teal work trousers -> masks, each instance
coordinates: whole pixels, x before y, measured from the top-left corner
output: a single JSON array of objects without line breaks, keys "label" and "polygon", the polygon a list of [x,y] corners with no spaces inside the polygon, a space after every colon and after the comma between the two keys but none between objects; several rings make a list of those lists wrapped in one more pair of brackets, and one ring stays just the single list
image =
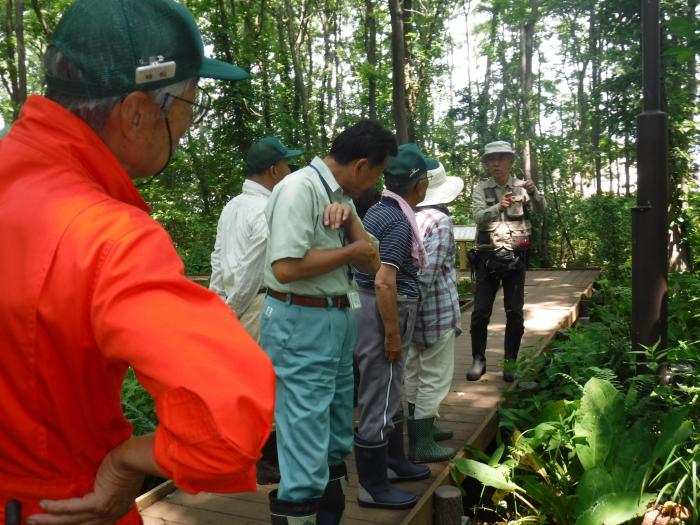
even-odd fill
[{"label": "teal work trousers", "polygon": [[352,358],[356,340],[356,323],[350,309],[326,308],[298,306],[267,296],[262,307],[260,344],[272,361],[276,376],[276,396],[275,413],[278,453],[281,477],[278,492],[278,499],[294,501],[321,497],[328,481],[329,465],[341,464],[352,448],[353,435],[352,414],[353,390],[354,386]]}]

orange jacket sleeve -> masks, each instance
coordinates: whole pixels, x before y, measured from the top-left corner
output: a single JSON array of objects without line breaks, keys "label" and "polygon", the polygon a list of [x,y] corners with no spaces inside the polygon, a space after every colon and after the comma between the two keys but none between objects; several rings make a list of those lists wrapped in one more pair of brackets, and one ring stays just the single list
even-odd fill
[{"label": "orange jacket sleeve", "polygon": [[159,466],[181,489],[192,492],[203,490],[217,492],[255,490],[255,465],[271,428],[274,403],[274,374],[271,362],[217,295],[184,277],[182,264],[167,234],[154,222],[130,232],[104,248],[94,287],[91,321],[97,344],[106,358],[130,364],[142,384],[155,400],[159,424],[156,434],[154,455]]}]

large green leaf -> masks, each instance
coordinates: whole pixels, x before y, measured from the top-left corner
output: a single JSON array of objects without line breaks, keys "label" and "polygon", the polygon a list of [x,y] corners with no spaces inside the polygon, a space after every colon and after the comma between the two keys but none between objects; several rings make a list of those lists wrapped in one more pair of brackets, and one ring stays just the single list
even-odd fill
[{"label": "large green leaf", "polygon": [[611,493],[603,497],[592,505],[591,507],[579,516],[574,525],[617,525],[625,522],[631,519],[642,516],[646,511],[649,502],[654,499],[654,495],[645,493],[641,496],[637,493]]},{"label": "large green leaf", "polygon": [[588,470],[600,465],[603,465],[611,450],[616,436],[622,432],[624,417],[624,402],[622,397],[612,384],[605,380],[592,378],[585,385],[580,407],[576,415],[576,420],[574,428],[576,440],[576,453],[584,469]]},{"label": "large green leaf", "polygon": [[662,423],[661,432],[652,454],[652,461],[665,460],[668,456],[674,447],[683,443],[689,438],[692,432],[692,423],[686,419],[690,410],[690,406],[675,408],[665,416]]},{"label": "large green leaf", "polygon": [[598,466],[584,472],[579,481],[578,487],[576,491],[576,501],[574,511],[575,518],[580,516],[606,495],[612,492],[613,485],[612,476],[604,467]]},{"label": "large green leaf", "polygon": [[653,439],[649,422],[641,419],[623,434],[615,449],[611,470],[613,486],[612,490],[616,492],[640,492],[646,471],[651,463],[652,447]]},{"label": "large green leaf", "polygon": [[485,464],[472,460],[464,458],[459,458],[453,462],[458,471],[464,475],[472,477],[480,481],[483,485],[510,492],[518,490],[522,490],[518,485],[508,480],[500,470]]}]

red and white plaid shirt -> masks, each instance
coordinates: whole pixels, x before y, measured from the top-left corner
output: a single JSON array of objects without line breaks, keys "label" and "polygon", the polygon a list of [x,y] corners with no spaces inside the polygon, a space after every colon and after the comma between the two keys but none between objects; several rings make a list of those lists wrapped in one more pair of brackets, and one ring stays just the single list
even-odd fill
[{"label": "red and white plaid shirt", "polygon": [[458,336],[461,332],[461,313],[459,307],[456,275],[455,258],[456,249],[451,218],[446,208],[429,207],[417,209],[416,220],[421,231],[429,265],[419,273],[422,301],[418,310],[412,343],[420,347],[427,347],[434,344],[454,329]]}]

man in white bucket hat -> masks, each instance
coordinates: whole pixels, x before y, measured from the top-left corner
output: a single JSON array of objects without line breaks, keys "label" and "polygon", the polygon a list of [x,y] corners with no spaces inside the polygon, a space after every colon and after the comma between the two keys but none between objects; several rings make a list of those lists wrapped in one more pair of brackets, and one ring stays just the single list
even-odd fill
[{"label": "man in white bucket hat", "polygon": [[474,189],[473,198],[474,219],[477,225],[476,247],[478,256],[475,262],[476,275],[475,302],[470,324],[473,364],[467,375],[468,381],[477,381],[485,372],[486,366],[485,354],[487,339],[487,329],[498,287],[503,285],[506,322],[504,346],[505,358],[503,378],[507,383],[514,380],[513,370],[524,330],[524,286],[531,231],[529,216],[530,205],[539,213],[544,212],[546,204],[544,196],[540,194],[532,180],[518,180],[510,174],[515,156],[510,144],[504,141],[495,141],[486,145],[481,159],[491,177],[480,182]]},{"label": "man in white bucket hat", "polygon": [[453,374],[455,339],[461,332],[455,261],[455,242],[452,223],[447,205],[455,200],[464,189],[464,181],[459,177],[447,176],[444,166],[440,164],[436,169],[428,171],[429,183],[425,199],[417,206],[416,221],[423,240],[427,256],[427,266],[419,273],[422,301],[418,310],[412,342],[407,359],[405,380],[410,420],[416,430],[413,435],[409,434],[409,456],[414,462],[441,461],[452,457],[454,449],[440,446],[435,442],[450,439],[454,433],[434,426],[434,420],[438,415],[439,405],[449,392]]}]

